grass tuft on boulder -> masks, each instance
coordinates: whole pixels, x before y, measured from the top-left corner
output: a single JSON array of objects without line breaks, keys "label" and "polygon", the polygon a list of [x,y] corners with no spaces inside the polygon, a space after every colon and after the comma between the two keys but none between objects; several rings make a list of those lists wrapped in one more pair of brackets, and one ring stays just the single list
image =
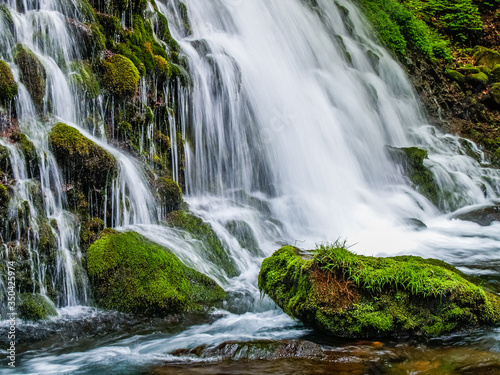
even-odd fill
[{"label": "grass tuft on boulder", "polygon": [[281,248],[263,262],[259,276],[259,289],[266,293],[288,314],[326,333],[341,337],[396,337],[402,332],[420,336],[436,336],[463,329],[495,324],[500,322],[500,298],[484,290],[479,286],[466,280],[458,270],[442,261],[411,256],[382,258],[355,255],[346,248],[345,243],[336,242],[332,245],[319,247],[310,260],[303,259],[299,250],[291,246]]}]

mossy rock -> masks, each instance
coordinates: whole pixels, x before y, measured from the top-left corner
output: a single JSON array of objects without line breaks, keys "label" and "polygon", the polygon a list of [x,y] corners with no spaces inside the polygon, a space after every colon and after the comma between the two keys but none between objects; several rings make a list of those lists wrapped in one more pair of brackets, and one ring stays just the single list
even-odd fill
[{"label": "mossy rock", "polygon": [[480,65],[485,66],[490,69],[494,69],[495,65],[500,64],[500,53],[491,49],[480,47],[476,47],[476,51],[474,55],[475,61],[476,61],[476,65]]},{"label": "mossy rock", "polygon": [[71,64],[72,71],[70,76],[71,82],[89,98],[94,100],[98,96],[100,91],[99,84],[97,80],[92,71],[91,66],[87,63],[79,62],[75,62]]},{"label": "mossy rock", "polygon": [[204,310],[208,307],[216,305],[225,298],[225,292],[217,283],[208,277],[186,266],[173,254],[168,250],[148,240],[135,232],[120,233],[113,232],[102,235],[100,239],[90,246],[87,257],[87,267],[97,304],[102,308],[117,310],[122,312],[164,316],[172,313]]},{"label": "mossy rock", "polygon": [[56,316],[57,312],[53,304],[45,297],[39,294],[33,294],[25,293],[21,295],[20,302],[18,307],[19,317],[24,320],[34,321],[45,320],[52,316]]},{"label": "mossy rock", "polygon": [[489,81],[488,75],[482,72],[481,72],[474,74],[470,74],[466,76],[466,82],[471,85],[474,86],[481,86],[486,87]]},{"label": "mossy rock", "polygon": [[457,82],[461,84],[465,83],[465,76],[461,73],[455,70],[450,69],[446,69],[445,74],[450,80]]},{"label": "mossy rock", "polygon": [[183,202],[182,193],[181,189],[178,184],[178,183],[171,179],[167,178],[161,178],[153,182],[154,186],[157,192],[158,200],[164,213],[166,214],[180,209]]},{"label": "mossy rock", "polygon": [[226,273],[230,277],[237,276],[238,272],[234,263],[221,243],[211,226],[203,221],[202,219],[184,211],[174,211],[167,216],[168,223],[172,226],[184,230],[189,233],[195,238],[205,243],[209,251],[206,255],[207,259],[216,265],[220,266]]},{"label": "mossy rock", "polygon": [[2,184],[0,184],[0,223],[4,224],[7,219],[8,208],[10,200],[10,196],[8,192],[8,190],[6,186]]},{"label": "mossy rock", "polygon": [[436,181],[432,173],[424,164],[424,160],[428,158],[427,151],[416,147],[408,147],[402,148],[386,147],[391,158],[402,167],[403,171],[408,177],[412,183],[415,189],[437,206],[439,203],[439,193]]},{"label": "mossy rock", "polygon": [[14,79],[12,72],[8,64],[4,61],[0,60],[0,101],[7,102],[12,100],[17,94],[18,89],[17,84]]},{"label": "mossy rock", "polygon": [[116,158],[107,151],[84,136],[76,129],[63,123],[57,123],[52,129],[49,135],[49,141],[57,161],[59,165],[62,169],[67,183],[81,186],[83,192],[86,196],[93,190],[101,191],[106,189],[107,184],[110,182],[116,173],[117,167]]},{"label": "mossy rock", "polygon": [[30,177],[33,178],[39,177],[39,164],[40,160],[38,154],[34,145],[28,138],[25,134],[17,131],[10,136],[10,140],[16,143],[23,154],[26,162],[26,164]]},{"label": "mossy rock", "polygon": [[140,76],[139,72],[131,60],[124,56],[117,54],[106,59],[104,63],[104,73],[102,79],[103,86],[110,94],[121,97],[134,96],[137,89]]},{"label": "mossy rock", "polygon": [[17,44],[13,50],[14,61],[19,68],[20,72],[20,80],[25,86],[38,110],[43,110],[43,102],[46,91],[46,73],[45,68],[36,55],[27,47],[21,44]]},{"label": "mossy rock", "polygon": [[500,320],[500,297],[484,291],[481,287],[466,280],[452,266],[431,260],[411,256],[382,258],[355,255],[347,250],[344,244],[337,243],[330,246],[321,246],[309,260],[304,259],[300,251],[290,245],[281,248],[263,262],[259,276],[259,289],[267,294],[288,314],[321,331],[335,336],[356,338],[367,337],[396,337],[402,333],[418,336],[433,337],[460,330],[498,324]]},{"label": "mossy rock", "polygon": [[262,256],[264,255],[258,244],[258,242],[250,225],[243,221],[239,220],[232,220],[227,222],[225,226],[231,235],[237,239],[241,247],[247,249],[251,253],[256,256]]},{"label": "mossy rock", "polygon": [[490,79],[492,83],[496,83],[500,82],[500,64],[498,64],[491,70]]},{"label": "mossy rock", "polygon": [[493,100],[496,104],[500,104],[500,83],[496,83],[492,84],[489,90],[490,95]]}]

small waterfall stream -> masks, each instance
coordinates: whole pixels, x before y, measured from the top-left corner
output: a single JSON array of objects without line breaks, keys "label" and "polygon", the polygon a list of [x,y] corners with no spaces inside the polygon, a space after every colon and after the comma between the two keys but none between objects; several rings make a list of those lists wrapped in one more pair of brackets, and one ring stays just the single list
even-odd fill
[{"label": "small waterfall stream", "polygon": [[[4,243],[20,241],[22,231],[30,227],[30,255],[35,293],[47,294],[47,288],[61,286],[58,319],[65,322],[99,315],[87,306],[90,288],[81,269],[80,228],[76,216],[69,211],[64,178],[49,145],[48,134],[53,125],[62,120],[117,158],[118,172],[111,186],[111,226],[120,230],[133,230],[173,251],[183,262],[217,280],[230,295],[221,310],[215,312],[216,323],[189,326],[180,332],[134,334],[80,346],[74,342],[67,351],[57,347],[25,354],[18,373],[94,373],[116,365],[116,373],[128,374],[151,364],[173,360],[167,353],[176,349],[217,344],[225,340],[243,340],[303,337],[308,331],[285,315],[267,298],[261,298],[256,282],[261,261],[285,242],[309,249],[322,242],[346,238],[359,253],[383,255],[402,253],[440,258],[460,266],[467,272],[481,264],[482,272],[498,272],[499,222],[483,228],[474,223],[452,219],[455,212],[494,203],[500,194],[500,171],[492,168],[474,143],[445,133],[426,123],[415,93],[401,66],[376,42],[357,8],[350,1],[254,0],[186,0],[190,25],[187,29],[179,0],[156,0],[157,7],[168,19],[171,31],[189,65],[190,86],[179,89],[176,106],[178,117],[170,116],[167,127],[172,145],[173,179],[180,181],[178,137],[182,136],[185,162],[185,199],[191,211],[211,224],[241,273],[232,279],[204,257],[205,245],[183,231],[165,226],[142,162],[118,146],[106,134],[116,135],[114,119],[107,118],[117,104],[102,97],[87,98],[72,83],[72,62],[81,58],[83,53],[67,25],[67,18],[86,21],[77,0],[7,1],[15,28],[9,28],[0,11],[0,59],[8,62],[20,87],[15,109],[19,128],[35,146],[38,164],[31,172],[20,148],[2,139],[0,145],[7,147],[16,184],[8,215],[18,227]],[[401,169],[388,155],[386,146],[402,147],[417,146],[428,150],[429,158],[424,161],[437,180],[442,202],[439,209],[412,187]],[[28,46],[41,61],[46,71],[46,91],[40,109],[20,80],[20,71],[10,51],[19,43]],[[38,259],[40,222],[46,222],[57,243],[57,270],[50,270]],[[142,133],[140,152],[155,155],[152,125]],[[407,224],[409,219],[418,219],[426,225],[425,230]],[[39,197],[31,193],[35,179],[40,180]],[[148,88],[143,80],[138,94],[145,99]],[[45,281],[47,272],[52,272],[52,286]],[[2,250],[0,260],[8,256],[7,248]],[[130,17],[122,15],[123,26]],[[14,11],[21,5],[25,12]],[[112,130],[106,133],[105,122]]]}]

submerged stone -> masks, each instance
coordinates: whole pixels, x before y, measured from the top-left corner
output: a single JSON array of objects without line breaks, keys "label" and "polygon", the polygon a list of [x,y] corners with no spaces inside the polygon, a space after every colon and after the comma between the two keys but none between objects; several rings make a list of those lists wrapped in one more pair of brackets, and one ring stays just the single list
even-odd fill
[{"label": "submerged stone", "polygon": [[310,261],[303,259],[296,248],[289,246],[281,248],[263,262],[259,276],[259,289],[266,293],[289,315],[328,334],[341,337],[396,337],[402,332],[412,335],[425,336],[436,336],[459,330],[500,323],[500,298],[463,278],[458,270],[442,261],[411,256],[405,256],[384,258],[361,256],[351,253],[341,243],[330,246],[321,246]]},{"label": "submerged stone", "polygon": [[469,221],[474,222],[482,226],[487,226],[491,225],[495,221],[500,221],[500,206],[496,205],[495,206],[491,206],[479,208],[463,213],[458,214],[454,216],[454,218],[465,221]]},{"label": "submerged stone", "polygon": [[163,316],[171,313],[203,310],[220,302],[225,298],[225,292],[217,283],[208,277],[186,266],[170,251],[148,240],[135,232],[120,233],[111,231],[101,234],[101,238],[90,246],[87,257],[87,267],[97,304],[103,308],[132,313],[159,315]]}]

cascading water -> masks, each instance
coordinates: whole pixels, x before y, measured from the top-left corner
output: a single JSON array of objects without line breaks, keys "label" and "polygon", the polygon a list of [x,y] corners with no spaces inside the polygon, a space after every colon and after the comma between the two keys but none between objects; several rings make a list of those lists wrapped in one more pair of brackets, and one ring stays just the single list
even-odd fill
[{"label": "cascading water", "polygon": [[[470,264],[493,261],[498,242],[498,224],[480,228],[477,224],[450,219],[452,211],[468,206],[488,204],[500,194],[500,172],[490,168],[477,146],[457,137],[443,134],[426,123],[412,88],[402,69],[375,41],[356,7],[348,1],[188,0],[189,26],[178,0],[156,0],[159,10],[168,18],[173,36],[189,62],[190,86],[180,90],[176,103],[180,124],[171,116],[169,125],[173,160],[178,157],[177,132],[190,142],[184,144],[186,200],[192,211],[211,224],[242,274],[232,279],[203,256],[203,245],[183,231],[161,226],[162,215],[137,161],[108,143],[103,125],[113,100],[87,99],[71,84],[70,62],[82,54],[64,23],[64,14],[83,21],[77,2],[53,0],[39,3],[39,11],[30,10],[31,3],[23,2],[25,13],[12,12],[15,28],[0,41],[0,51],[10,51],[18,42],[28,45],[44,64],[48,85],[41,112],[52,120],[42,121],[35,103],[21,83],[16,108],[20,127],[34,144],[38,154],[44,216],[55,221],[51,227],[57,239],[58,257],[57,277],[64,282],[62,306],[87,303],[85,280],[76,280],[75,268],[79,264],[78,225],[66,206],[63,180],[48,145],[47,134],[56,119],[64,121],[113,155],[119,163],[119,172],[112,186],[112,226],[135,231],[171,249],[186,264],[216,279],[230,293],[225,309],[216,323],[192,327],[179,334],[147,335],[116,340],[110,349],[108,341],[68,353],[26,355],[21,372],[92,372],[117,363],[116,371],[131,372],[135,366],[173,359],[165,354],[175,349],[220,343],[228,339],[244,339],[298,337],[305,332],[267,300],[260,300],[256,282],[260,262],[283,242],[311,249],[315,243],[345,237],[360,252],[383,254],[402,252],[437,257],[467,267],[463,257],[471,255]],[[435,174],[444,202],[439,209],[410,187],[398,166],[388,156],[386,146],[400,147],[413,145],[429,150],[429,159],[424,162]],[[28,176],[18,175],[16,197],[31,204],[24,183]],[[140,143],[151,157],[155,154],[150,142],[154,128],[145,128]],[[19,71],[10,52],[0,55],[12,68],[19,83]],[[418,230],[405,224],[410,217],[423,221],[428,229]],[[20,154],[14,146],[9,146],[13,169]],[[45,285],[40,275],[37,291],[43,294]],[[179,172],[175,161],[172,175],[179,181]],[[81,120],[91,116],[97,119],[90,125]],[[46,39],[36,36],[41,29],[47,30]],[[139,92],[145,97],[147,88],[144,83]],[[29,208],[30,220],[38,211]],[[31,251],[36,258],[36,237]],[[121,24],[126,25],[128,16],[124,13]],[[15,10],[15,0],[7,4]],[[17,174],[28,173],[16,167]]]}]

